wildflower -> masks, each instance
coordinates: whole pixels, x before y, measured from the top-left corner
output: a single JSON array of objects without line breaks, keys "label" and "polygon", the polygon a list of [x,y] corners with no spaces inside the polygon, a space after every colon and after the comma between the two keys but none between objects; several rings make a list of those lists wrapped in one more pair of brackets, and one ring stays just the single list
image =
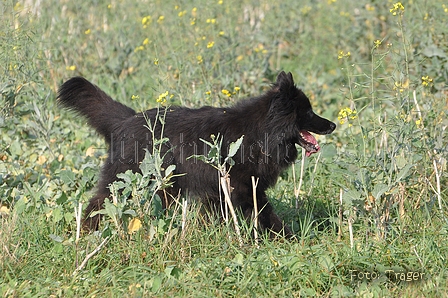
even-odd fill
[{"label": "wildflower", "polygon": [[374,48],[378,48],[382,43],[382,41],[380,40],[375,40],[374,43]]},{"label": "wildflower", "polygon": [[423,128],[423,124],[421,116],[420,118],[415,121],[416,126],[419,128]]},{"label": "wildflower", "polygon": [[149,44],[149,39],[147,38],[145,38],[142,44],[145,45]]},{"label": "wildflower", "polygon": [[76,70],[76,66],[74,65],[70,65],[72,66],[68,66],[67,65],[66,70],[75,71]]},{"label": "wildflower", "polygon": [[340,59],[347,58],[351,56],[351,53],[349,51],[346,53],[343,52],[345,51],[339,51],[338,54],[338,59]]},{"label": "wildflower", "polygon": [[348,107],[341,109],[338,114],[338,118],[339,122],[341,125],[345,123],[346,121],[353,120],[357,119],[357,111],[352,109]]},{"label": "wildflower", "polygon": [[184,11],[182,11],[178,13],[178,17],[183,17],[186,13],[185,9]]},{"label": "wildflower", "polygon": [[394,16],[398,14],[396,13],[400,13],[400,14],[404,12],[404,7],[401,2],[396,2],[398,3],[393,4],[393,8],[390,9],[390,11]]},{"label": "wildflower", "polygon": [[166,18],[162,15],[160,16],[159,17],[157,21],[160,25],[164,20]]},{"label": "wildflower", "polygon": [[369,5],[371,4],[366,4],[366,6],[365,7],[367,11],[375,11],[375,6]]},{"label": "wildflower", "polygon": [[91,29],[87,29],[87,31],[86,29],[84,33],[87,35],[89,35],[91,33]]},{"label": "wildflower", "polygon": [[214,42],[212,41],[213,42],[208,42],[207,47],[208,48],[212,48],[214,46]]},{"label": "wildflower", "polygon": [[207,19],[206,22],[207,23],[215,24],[216,23],[216,19],[212,18],[213,19]]},{"label": "wildflower", "polygon": [[143,51],[144,50],[144,46],[141,45],[137,47],[134,49],[134,52]]},{"label": "wildflower", "polygon": [[305,7],[301,8],[301,12],[303,15],[307,15],[310,11],[311,13],[312,8],[309,6],[303,6]]},{"label": "wildflower", "polygon": [[223,3],[223,0],[219,0],[218,3],[220,5],[224,4]]},{"label": "wildflower", "polygon": [[159,59],[158,58],[154,58],[154,65],[158,65],[159,63]]},{"label": "wildflower", "polygon": [[190,21],[190,25],[192,26],[196,24],[196,18],[191,18]]},{"label": "wildflower", "polygon": [[209,96],[210,94],[211,96],[211,91],[206,91],[205,94]]},{"label": "wildflower", "polygon": [[131,100],[135,100],[139,99],[139,95],[132,95],[131,98]]},{"label": "wildflower", "polygon": [[[163,93],[159,95],[159,96],[156,101],[158,103],[162,104],[162,105],[166,104],[167,100],[166,99],[168,96],[169,92],[167,91]],[[171,95],[170,98],[172,97]]]},{"label": "wildflower", "polygon": [[443,9],[445,13],[448,13],[448,6],[447,6],[444,4],[442,4]]},{"label": "wildflower", "polygon": [[142,24],[145,29],[150,23],[151,21],[151,16],[148,15],[148,16],[143,17],[141,21]]},{"label": "wildflower", "polygon": [[422,76],[421,81],[422,79],[422,85],[425,87],[432,85],[433,79],[428,76]]},{"label": "wildflower", "polygon": [[240,87],[236,86],[235,88],[234,86],[234,91],[236,92],[240,91]]},{"label": "wildflower", "polygon": [[404,89],[401,83],[395,82],[394,85],[393,90],[398,90],[401,94],[404,90]]},{"label": "wildflower", "polygon": [[221,92],[225,95],[229,97],[233,96],[232,95],[230,91],[226,89],[222,89],[222,91]]},{"label": "wildflower", "polygon": [[197,63],[199,64],[203,63],[203,59],[202,55],[199,55],[195,58],[197,58]]},{"label": "wildflower", "polygon": [[219,34],[219,36],[224,36],[225,34],[225,32],[224,31],[220,31]]}]

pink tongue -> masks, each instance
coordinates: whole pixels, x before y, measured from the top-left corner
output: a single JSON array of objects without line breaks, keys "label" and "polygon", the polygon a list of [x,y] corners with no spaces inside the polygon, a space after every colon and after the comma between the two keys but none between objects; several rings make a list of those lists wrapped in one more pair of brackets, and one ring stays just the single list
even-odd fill
[{"label": "pink tongue", "polygon": [[[301,130],[300,132],[301,136],[306,142],[311,144],[309,147],[311,147],[311,149],[308,150],[307,148],[306,152],[306,156],[308,157],[312,155],[312,154],[317,152],[321,149],[320,148],[317,142],[317,141],[314,136],[307,131],[305,130]],[[314,145],[314,149],[313,146],[311,146],[312,145]]]}]

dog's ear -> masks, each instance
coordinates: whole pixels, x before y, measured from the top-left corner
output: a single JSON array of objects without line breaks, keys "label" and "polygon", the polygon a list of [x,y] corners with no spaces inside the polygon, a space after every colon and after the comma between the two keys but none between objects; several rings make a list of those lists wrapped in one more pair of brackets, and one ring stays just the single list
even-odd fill
[{"label": "dog's ear", "polygon": [[286,89],[294,86],[294,82],[292,74],[290,72],[287,74],[283,71],[279,73],[276,84],[279,89]]}]

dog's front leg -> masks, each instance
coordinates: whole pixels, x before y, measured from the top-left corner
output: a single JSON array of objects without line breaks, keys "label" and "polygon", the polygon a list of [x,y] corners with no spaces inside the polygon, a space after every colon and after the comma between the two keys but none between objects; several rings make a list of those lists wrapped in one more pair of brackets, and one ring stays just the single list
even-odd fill
[{"label": "dog's front leg", "polygon": [[268,230],[271,238],[275,238],[279,236],[279,235],[283,235],[288,238],[292,237],[293,234],[290,228],[284,224],[282,220],[274,211],[271,204],[267,200],[266,196],[263,192],[259,197],[258,204],[259,206],[263,206],[258,217],[260,226],[264,229]]}]

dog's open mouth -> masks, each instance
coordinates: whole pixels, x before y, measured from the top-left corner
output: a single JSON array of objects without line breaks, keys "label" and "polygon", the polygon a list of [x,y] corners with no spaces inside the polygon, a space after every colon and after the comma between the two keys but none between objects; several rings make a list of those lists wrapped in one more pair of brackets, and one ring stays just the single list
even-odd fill
[{"label": "dog's open mouth", "polygon": [[317,141],[313,135],[307,131],[305,130],[300,130],[299,133],[300,137],[299,138],[298,144],[306,150],[306,156],[308,157],[314,153],[316,153],[320,150],[320,146],[318,145]]}]

